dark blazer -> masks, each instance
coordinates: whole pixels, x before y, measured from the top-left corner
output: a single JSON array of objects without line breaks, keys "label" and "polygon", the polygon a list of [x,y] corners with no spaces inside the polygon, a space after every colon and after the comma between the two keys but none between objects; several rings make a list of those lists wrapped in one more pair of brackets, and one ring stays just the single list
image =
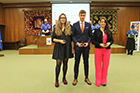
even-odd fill
[{"label": "dark blazer", "polygon": [[[101,30],[100,29],[96,29],[93,35],[92,36],[91,41],[93,45],[94,43],[95,47],[96,48],[102,48],[100,45],[100,43],[103,43],[103,34]],[[111,44],[105,49],[110,49],[110,47],[114,42],[112,35],[112,31],[109,35],[109,33],[107,33],[107,42],[111,42]]]},{"label": "dark blazer", "polygon": [[[61,36],[57,36],[55,32],[55,28],[52,34],[52,42],[55,43],[53,51],[53,56],[52,57],[53,59],[57,59],[72,58],[73,57],[72,50],[71,40],[72,41],[71,35],[65,35],[65,30],[63,31]],[[62,40],[65,40],[67,42],[64,44],[59,43],[61,42],[54,42],[53,40],[54,38]]]},{"label": "dark blazer", "polygon": [[[84,42],[82,43],[88,42],[90,44],[92,33],[91,28],[91,24],[86,22],[85,21],[84,32],[82,33],[79,21],[78,22],[74,23],[72,29],[72,38],[75,44],[74,49],[79,48],[76,44],[78,41],[79,43]],[[90,48],[90,46],[87,47]]]}]

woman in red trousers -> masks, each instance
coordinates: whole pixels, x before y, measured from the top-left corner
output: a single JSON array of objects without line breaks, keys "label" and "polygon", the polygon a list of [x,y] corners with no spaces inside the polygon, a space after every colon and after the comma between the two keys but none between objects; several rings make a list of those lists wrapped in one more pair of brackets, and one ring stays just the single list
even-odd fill
[{"label": "woman in red trousers", "polygon": [[91,41],[93,45],[94,43],[95,47],[95,80],[96,78],[95,82],[97,87],[100,87],[100,85],[105,86],[106,86],[107,82],[107,78],[108,70],[110,59],[110,47],[113,43],[114,41],[112,36],[112,32],[109,30],[109,26],[107,21],[105,17],[102,17],[100,20],[100,26],[102,26],[98,29],[96,29],[93,35]]}]

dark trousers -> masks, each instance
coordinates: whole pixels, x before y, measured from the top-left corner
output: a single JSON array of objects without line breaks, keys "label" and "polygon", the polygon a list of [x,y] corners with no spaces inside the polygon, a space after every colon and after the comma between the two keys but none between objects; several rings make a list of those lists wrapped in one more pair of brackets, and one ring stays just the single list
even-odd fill
[{"label": "dark trousers", "polygon": [[128,56],[129,54],[133,55],[133,49],[130,50],[129,48],[128,52]]},{"label": "dark trousers", "polygon": [[74,78],[77,79],[78,77],[79,70],[79,66],[81,55],[82,53],[83,55],[84,69],[85,74],[85,78],[88,78],[88,74],[89,66],[88,62],[89,54],[89,48],[78,48],[80,49],[75,49],[75,60],[74,73]]}]

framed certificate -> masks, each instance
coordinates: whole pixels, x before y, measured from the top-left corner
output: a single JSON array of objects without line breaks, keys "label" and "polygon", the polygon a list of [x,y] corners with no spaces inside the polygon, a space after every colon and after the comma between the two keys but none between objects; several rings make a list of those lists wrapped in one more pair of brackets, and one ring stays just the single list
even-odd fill
[{"label": "framed certificate", "polygon": [[46,45],[52,45],[52,43],[51,38],[46,38]]}]

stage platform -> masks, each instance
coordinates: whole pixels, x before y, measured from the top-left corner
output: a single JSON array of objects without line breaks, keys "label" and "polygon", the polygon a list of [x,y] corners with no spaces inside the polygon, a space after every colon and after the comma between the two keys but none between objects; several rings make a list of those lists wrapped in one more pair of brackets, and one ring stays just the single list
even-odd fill
[{"label": "stage platform", "polygon": [[[30,45],[20,48],[19,49],[19,54],[52,54],[53,52],[53,47],[41,48],[37,48],[37,45]],[[111,46],[111,53],[126,53],[125,47],[120,45],[114,44]],[[91,45],[90,54],[94,54],[95,49],[93,45]],[[73,52],[74,54],[74,49]]]}]

